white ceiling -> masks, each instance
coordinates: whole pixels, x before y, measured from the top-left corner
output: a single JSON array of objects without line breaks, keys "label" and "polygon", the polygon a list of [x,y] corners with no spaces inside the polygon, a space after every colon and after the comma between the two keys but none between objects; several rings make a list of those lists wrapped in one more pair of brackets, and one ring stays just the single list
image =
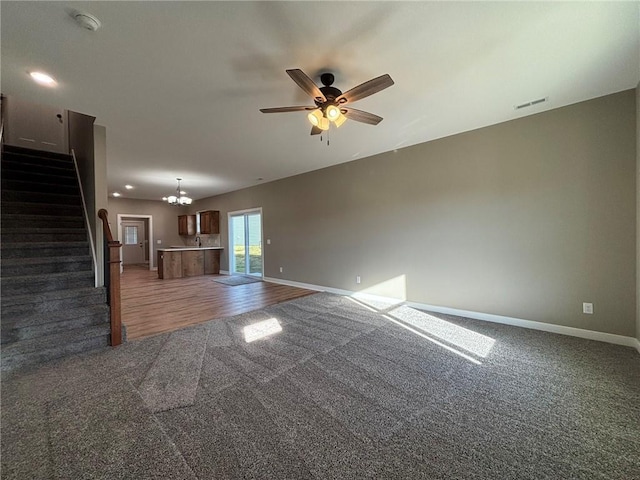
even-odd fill
[{"label": "white ceiling", "polygon": [[[635,87],[640,79],[639,3],[416,2],[1,2],[2,93],[97,116],[96,123],[106,126],[109,189],[133,198],[159,199],[175,190],[175,177],[184,177],[183,189],[196,199],[237,189],[277,179],[462,132]],[[330,147],[311,135],[305,113],[261,114],[258,108],[312,104],[284,71],[299,67],[319,83],[319,74],[327,70],[336,74],[335,86],[344,90],[388,72],[396,85],[352,105],[385,118],[377,127],[348,121],[339,129],[330,129]],[[86,10],[101,19],[102,28],[95,33],[81,28],[67,14],[70,9]],[[55,89],[33,84],[26,72],[44,69],[60,82]],[[513,105],[548,96],[548,102],[516,112]],[[126,183],[136,186],[131,192],[123,191]]]}]

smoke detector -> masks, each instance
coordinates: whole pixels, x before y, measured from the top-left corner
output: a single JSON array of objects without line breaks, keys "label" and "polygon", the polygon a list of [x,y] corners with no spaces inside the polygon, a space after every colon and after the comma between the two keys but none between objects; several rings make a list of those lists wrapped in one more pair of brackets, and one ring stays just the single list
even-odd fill
[{"label": "smoke detector", "polygon": [[70,14],[73,19],[82,27],[91,31],[97,31],[101,26],[101,22],[93,15],[89,13],[75,10],[70,13]]}]

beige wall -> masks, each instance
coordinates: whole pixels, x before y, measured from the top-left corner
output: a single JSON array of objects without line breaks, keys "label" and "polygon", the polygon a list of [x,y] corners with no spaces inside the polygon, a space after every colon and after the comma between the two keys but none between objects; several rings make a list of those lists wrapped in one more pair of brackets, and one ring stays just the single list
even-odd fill
[{"label": "beige wall", "polygon": [[[271,239],[271,245],[265,245],[265,276],[343,289],[391,293],[375,286],[394,279],[406,284],[406,298],[410,301],[630,336],[635,335],[636,297],[635,91],[631,90],[563,108],[305,174],[195,202],[191,210],[216,209],[221,211],[221,236],[225,252],[221,268],[228,269],[227,211],[263,207],[264,240]],[[594,315],[582,314],[582,302],[594,303]],[[355,275],[362,275],[362,285],[355,284]]]},{"label": "beige wall", "polygon": [[[178,234],[178,214],[184,212],[161,201],[140,200],[109,197],[107,210],[108,210],[110,222],[110,227],[114,236],[117,236],[117,215],[151,215],[153,227],[153,245],[150,245],[150,254],[153,266],[156,266],[156,249],[168,247],[172,245],[182,245],[183,241]],[[162,241],[160,245],[156,244],[158,240]]]},{"label": "beige wall", "polygon": [[640,82],[636,89],[636,173],[637,177],[636,182],[636,253],[637,257],[636,264],[636,277],[637,281],[636,286],[636,337],[640,343]]}]

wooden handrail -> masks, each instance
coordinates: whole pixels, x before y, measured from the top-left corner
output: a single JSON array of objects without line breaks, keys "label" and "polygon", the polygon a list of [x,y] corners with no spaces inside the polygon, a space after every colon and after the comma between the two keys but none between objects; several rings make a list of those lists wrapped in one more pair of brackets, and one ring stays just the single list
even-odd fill
[{"label": "wooden handrail", "polygon": [[108,221],[108,213],[106,209],[99,209],[98,216],[102,221],[103,231],[107,241],[105,251],[105,267],[108,263],[108,268],[105,269],[105,279],[108,279],[108,292],[108,302],[110,306],[111,338],[111,345],[116,346],[122,344],[121,321],[120,275],[120,253],[121,243],[113,238]]}]

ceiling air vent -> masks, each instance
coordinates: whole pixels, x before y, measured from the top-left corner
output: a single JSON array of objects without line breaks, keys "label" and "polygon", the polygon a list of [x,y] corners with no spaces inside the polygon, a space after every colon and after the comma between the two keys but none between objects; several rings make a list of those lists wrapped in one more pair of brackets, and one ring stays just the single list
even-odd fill
[{"label": "ceiling air vent", "polygon": [[548,97],[544,97],[536,100],[531,101],[521,104],[514,106],[514,109],[517,110],[533,106],[548,101]]}]

